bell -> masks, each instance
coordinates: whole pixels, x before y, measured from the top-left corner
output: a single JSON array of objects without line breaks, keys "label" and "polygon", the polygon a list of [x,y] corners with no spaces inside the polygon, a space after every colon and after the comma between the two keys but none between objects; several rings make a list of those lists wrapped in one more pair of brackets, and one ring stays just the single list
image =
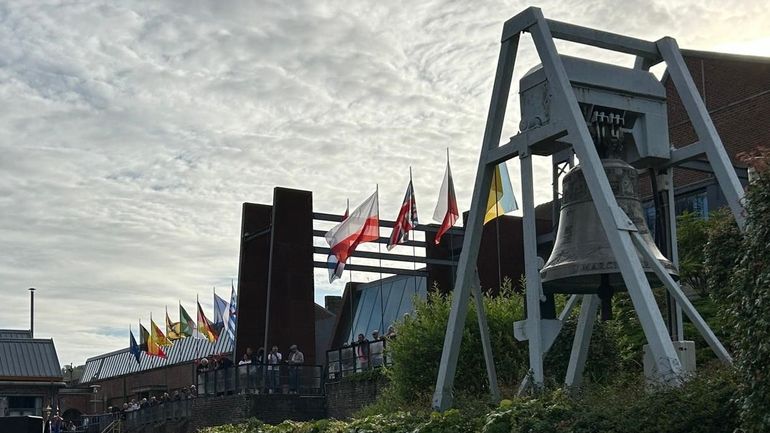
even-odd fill
[{"label": "bell", "polygon": [[[602,300],[603,318],[609,319],[609,302],[614,292],[626,289],[625,284],[599,218],[585,180],[581,166],[577,166],[564,176],[563,183],[563,197],[557,234],[551,256],[540,272],[544,294],[562,293],[573,294],[597,294]],[[674,277],[678,278],[678,272],[671,262],[659,251],[652,238],[646,223],[639,196],[637,171],[623,160],[615,159],[603,159],[602,163],[617,203],[635,225],[641,237],[667,271]],[[648,280],[653,287],[660,284],[651,267],[640,255],[642,266]]]}]

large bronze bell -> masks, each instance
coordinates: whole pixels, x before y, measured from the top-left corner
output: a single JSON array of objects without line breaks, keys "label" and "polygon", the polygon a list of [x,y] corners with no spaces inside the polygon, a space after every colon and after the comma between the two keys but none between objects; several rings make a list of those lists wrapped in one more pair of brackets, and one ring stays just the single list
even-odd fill
[{"label": "large bronze bell", "polygon": [[[541,271],[543,289],[546,294],[560,293],[577,294],[598,294],[603,301],[608,301],[615,291],[625,290],[625,284],[602,226],[585,180],[581,166],[576,166],[563,178],[563,199],[561,203],[559,225],[552,253]],[[603,159],[602,163],[617,202],[636,226],[644,241],[654,252],[656,257],[672,276],[677,277],[678,273],[674,266],[657,248],[648,229],[639,197],[637,171],[631,166],[620,159]],[[660,283],[649,265],[640,255],[644,271],[651,285],[655,286]],[[603,311],[610,307],[605,305]]]}]

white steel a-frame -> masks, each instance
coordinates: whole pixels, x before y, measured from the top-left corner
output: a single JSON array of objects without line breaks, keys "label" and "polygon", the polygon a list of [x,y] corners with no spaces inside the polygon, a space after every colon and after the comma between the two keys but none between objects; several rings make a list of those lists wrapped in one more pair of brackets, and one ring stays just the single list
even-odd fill
[{"label": "white steel a-frame", "polygon": [[[740,228],[745,225],[742,209],[743,190],[714,126],[690,76],[675,40],[666,38],[653,42],[545,19],[540,9],[531,6],[507,21],[504,26],[498,63],[461,255],[459,259],[452,306],[448,322],[433,402],[434,409],[444,410],[452,406],[452,393],[462,334],[475,275],[475,270],[481,239],[486,203],[495,165],[517,156],[521,164],[522,197],[527,319],[517,331],[528,340],[530,372],[524,383],[538,388],[544,383],[543,357],[559,330],[541,319],[540,304],[543,295],[538,264],[533,183],[532,154],[551,155],[550,151],[538,150],[537,144],[557,140],[569,144],[582,165],[586,183],[651,350],[661,382],[676,386],[682,382],[682,367],[642,267],[637,250],[646,258],[652,254],[638,238],[636,227],[617,204],[554,42],[556,38],[638,56],[635,68],[645,69],[664,61],[700,141],[685,147],[672,150],[669,160],[659,169],[665,170],[705,153]],[[520,36],[522,32],[530,33],[541,61],[551,95],[551,118],[546,124],[517,134],[507,144],[499,145]],[[593,295],[583,296],[579,326],[571,356],[567,382],[578,382],[584,364],[597,303]],[[678,286],[659,265],[654,270],[721,360],[731,362],[730,357]],[[496,380],[488,341],[483,341],[491,382]],[[574,295],[560,318],[564,319],[576,302]],[[497,399],[496,384],[490,383],[493,397]],[[485,315],[480,309],[480,320]]]}]

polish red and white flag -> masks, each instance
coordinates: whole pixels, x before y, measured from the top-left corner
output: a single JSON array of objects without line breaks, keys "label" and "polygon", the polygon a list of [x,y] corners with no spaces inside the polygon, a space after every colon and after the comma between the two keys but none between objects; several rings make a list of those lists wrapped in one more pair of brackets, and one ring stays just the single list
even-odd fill
[{"label": "polish red and white flag", "polygon": [[351,213],[348,218],[341,222],[326,233],[325,238],[331,249],[331,253],[335,255],[338,262],[344,263],[353,253],[359,244],[374,241],[379,238],[379,217],[378,194],[376,191],[373,195],[368,198]]},{"label": "polish red and white flag", "polygon": [[449,161],[447,158],[447,164],[444,178],[442,184],[436,208],[433,217],[435,221],[441,223],[441,225],[434,239],[436,246],[440,243],[441,238],[455,223],[459,217],[459,214]]},{"label": "polish red and white flag", "polygon": [[[329,275],[329,282],[331,283],[335,280],[341,278],[343,273],[346,262],[342,262],[338,261],[336,256],[330,252],[327,257],[327,263]],[[348,218],[349,214],[349,201],[344,214],[342,217],[342,221],[344,221]]]}]

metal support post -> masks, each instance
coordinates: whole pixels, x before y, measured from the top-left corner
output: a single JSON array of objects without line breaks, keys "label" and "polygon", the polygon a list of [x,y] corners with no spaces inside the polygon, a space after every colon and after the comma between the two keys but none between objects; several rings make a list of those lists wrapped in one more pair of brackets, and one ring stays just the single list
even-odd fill
[{"label": "metal support post", "polygon": [[[567,319],[574,308],[578,300],[578,295],[570,295],[570,296],[565,306],[559,315],[558,320],[563,322]],[[518,396],[522,396],[528,388],[530,384],[530,375],[526,374],[522,380],[516,394]],[[546,342],[543,348],[543,358],[550,349],[558,334],[557,334],[552,341]]]},{"label": "metal support post", "polygon": [[537,23],[529,29],[542,62],[544,71],[549,84],[554,93],[554,106],[561,107],[560,117],[567,127],[568,135],[573,138],[572,142],[575,152],[583,167],[583,173],[599,217],[637,313],[644,332],[656,362],[657,370],[666,382],[675,385],[680,384],[682,368],[660,312],[629,234],[637,229],[618,206],[594,145],[573,92],[549,29],[540,10],[534,10],[537,17]]},{"label": "metal support post", "polygon": [[[675,202],[675,194],[673,182],[673,168],[667,168],[665,175],[665,180],[664,184],[666,189],[667,205],[667,214],[665,219],[667,223],[667,234],[669,238],[667,244],[667,251],[668,257],[676,268],[679,269],[679,264],[676,215]],[[676,341],[684,341],[682,309],[678,302],[669,294],[671,298],[671,305],[673,305],[673,313],[670,319],[674,323]]]},{"label": "metal support post", "polygon": [[585,364],[587,359],[590,342],[595,322],[600,301],[597,295],[582,295],[581,309],[574,338],[567,371],[565,379],[565,386],[569,388],[576,387],[581,385]]},{"label": "metal support post", "polygon": [[494,167],[488,163],[488,152],[499,145],[519,39],[517,35],[504,41],[501,46],[493,90],[471,203],[471,208],[466,227],[462,251],[459,259],[450,315],[446,331],[433,402],[434,409],[441,411],[448,409],[451,405],[454,380],[470,294],[470,287],[473,283],[483,227],[485,208],[491,184]]},{"label": "metal support post", "polygon": [[521,166],[523,215],[523,234],[525,265],[527,321],[527,334],[528,338],[530,371],[532,379],[532,385],[537,389],[542,387],[544,383],[543,358],[543,341],[542,337],[540,303],[542,299],[542,290],[538,263],[533,182],[532,161],[531,154],[520,155]]},{"label": "metal support post", "polygon": [[657,276],[672,295],[693,324],[706,341],[717,356],[721,361],[727,364],[732,364],[732,358],[705,321],[700,315],[679,286],[668,273],[658,260],[654,260],[654,255],[649,249],[642,238],[638,233],[634,233],[632,237],[634,243],[639,252],[643,255],[646,261],[651,264],[653,270]]},{"label": "metal support post", "polygon": [[496,373],[488,325],[483,302],[483,298],[480,287],[480,282],[477,275],[477,281],[472,287],[472,293],[475,303],[480,334],[485,362],[489,383],[490,394],[494,403],[498,403],[501,397]]},{"label": "metal support post", "polygon": [[745,217],[743,213],[743,205],[744,189],[740,182],[702,99],[689,72],[675,39],[666,37],[656,42],[657,47],[666,63],[668,71],[699,140],[705,147],[705,152],[711,166],[728,204],[741,231],[745,230]]}]

